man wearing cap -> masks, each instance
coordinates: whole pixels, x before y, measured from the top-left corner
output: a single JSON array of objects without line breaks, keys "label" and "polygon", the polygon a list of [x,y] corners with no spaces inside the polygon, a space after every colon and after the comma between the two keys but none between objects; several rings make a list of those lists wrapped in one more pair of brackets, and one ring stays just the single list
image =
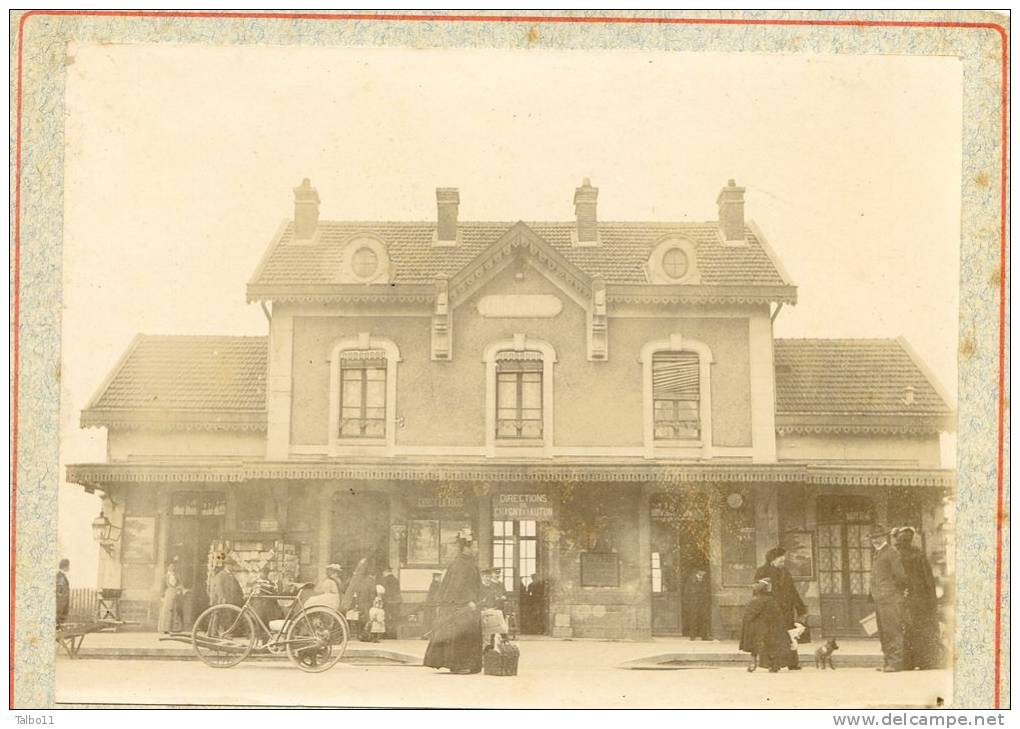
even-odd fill
[{"label": "man wearing cap", "polygon": [[885,663],[879,671],[888,672],[897,672],[903,669],[903,616],[904,600],[907,581],[900,554],[888,543],[889,531],[881,526],[876,526],[871,530],[870,539],[876,552],[873,558],[870,585],[870,593],[875,606],[880,641]]},{"label": "man wearing cap", "polygon": [[[772,595],[779,607],[782,615],[784,631],[795,627],[794,622],[800,622],[806,625],[807,609],[797,590],[796,585],[790,572],[785,566],[787,551],[783,548],[778,546],[766,552],[765,563],[755,571],[755,580],[768,580],[772,587]],[[801,670],[797,650],[788,650],[786,658],[786,664],[790,670]]]},{"label": "man wearing cap", "polygon": [[385,622],[386,629],[383,636],[388,639],[397,639],[402,601],[401,589],[399,579],[394,575],[391,567],[387,565],[383,569],[379,583],[385,590],[382,599],[386,617]]},{"label": "man wearing cap", "polygon": [[215,574],[210,583],[209,596],[210,605],[231,604],[240,607],[244,605],[245,600],[243,591],[233,571],[236,567],[236,563],[230,556],[224,557],[222,568]]}]

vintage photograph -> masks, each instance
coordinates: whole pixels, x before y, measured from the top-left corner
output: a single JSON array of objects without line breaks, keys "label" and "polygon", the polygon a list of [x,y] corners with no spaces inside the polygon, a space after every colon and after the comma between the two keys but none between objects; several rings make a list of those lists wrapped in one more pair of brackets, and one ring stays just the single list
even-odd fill
[{"label": "vintage photograph", "polygon": [[961,60],[953,56],[547,48],[537,27],[532,48],[69,42],[64,101],[60,442],[53,694],[58,705],[560,708],[933,708],[954,702],[960,240],[963,88]]}]

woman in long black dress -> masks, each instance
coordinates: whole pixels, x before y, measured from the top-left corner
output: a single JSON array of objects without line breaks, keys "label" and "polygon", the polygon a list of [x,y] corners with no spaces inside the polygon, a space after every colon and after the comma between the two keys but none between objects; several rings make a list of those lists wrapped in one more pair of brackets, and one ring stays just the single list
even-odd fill
[{"label": "woman in long black dress", "polygon": [[923,551],[913,544],[915,530],[911,527],[903,527],[893,532],[895,547],[900,556],[907,579],[907,591],[904,603],[904,654],[903,667],[906,671],[918,668],[923,670],[937,668],[941,663],[941,645],[938,615],[938,604],[933,573],[929,562]]},{"label": "woman in long black dress", "polygon": [[476,547],[470,531],[462,531],[458,536],[459,554],[448,567],[437,595],[437,614],[431,637],[423,662],[425,666],[436,668],[449,668],[451,673],[466,674],[481,672],[483,647],[479,606],[481,594],[481,577],[476,561]]}]

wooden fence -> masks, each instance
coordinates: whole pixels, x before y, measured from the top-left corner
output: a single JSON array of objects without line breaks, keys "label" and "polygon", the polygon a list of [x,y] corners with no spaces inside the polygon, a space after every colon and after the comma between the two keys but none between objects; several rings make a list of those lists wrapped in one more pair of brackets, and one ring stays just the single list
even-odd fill
[{"label": "wooden fence", "polygon": [[72,588],[70,595],[69,619],[73,621],[76,620],[95,620],[98,614],[99,592],[96,588]]}]

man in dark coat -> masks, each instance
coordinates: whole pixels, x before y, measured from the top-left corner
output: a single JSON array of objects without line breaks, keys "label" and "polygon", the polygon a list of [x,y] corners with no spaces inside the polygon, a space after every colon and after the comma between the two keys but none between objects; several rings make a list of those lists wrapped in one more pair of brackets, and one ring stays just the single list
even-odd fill
[{"label": "man in dark coat", "polygon": [[386,630],[384,637],[390,639],[397,639],[402,602],[402,598],[399,579],[394,575],[391,567],[385,566],[382,572],[382,576],[379,582],[386,591],[382,596],[385,615]]},{"label": "man in dark coat", "polygon": [[438,611],[436,622],[423,662],[425,666],[436,668],[449,668],[451,673],[468,674],[481,672],[483,646],[480,616],[478,606],[481,596],[481,577],[476,562],[476,548],[470,531],[464,529],[458,536],[459,555],[449,565],[437,595]]},{"label": "man in dark coat", "polygon": [[67,558],[62,558],[58,565],[58,571],[56,574],[56,624],[58,627],[67,621],[70,607],[70,584],[67,574],[69,571],[70,563]]},{"label": "man in dark coat", "polygon": [[938,668],[940,661],[941,648],[938,617],[938,603],[933,572],[925,553],[913,544],[915,530],[911,527],[901,527],[893,532],[895,548],[899,554],[906,578],[906,593],[904,603],[904,642],[903,665],[905,670]]},{"label": "man in dark coat", "polygon": [[[771,585],[771,594],[779,606],[783,619],[783,629],[788,630],[794,628],[794,622],[800,622],[806,625],[807,609],[797,590],[793,577],[785,567],[786,550],[777,546],[766,553],[765,563],[755,571],[755,580],[767,579]],[[786,664],[790,670],[800,670],[798,654],[796,650],[787,650]]]},{"label": "man in dark coat", "polygon": [[872,531],[870,538],[876,553],[873,559],[870,585],[871,597],[875,605],[880,641],[884,659],[884,666],[879,670],[885,672],[895,672],[903,669],[903,613],[905,592],[907,585],[907,580],[900,555],[888,542],[889,531],[878,525]]},{"label": "man in dark coat", "polygon": [[710,640],[710,617],[711,595],[710,585],[706,570],[699,566],[689,574],[684,582],[681,607],[683,634],[694,640]]},{"label": "man in dark coat", "polygon": [[209,595],[210,605],[225,604],[230,604],[240,607],[245,604],[245,597],[242,589],[233,571],[237,566],[229,557],[224,563],[222,568],[213,577],[210,584]]}]

